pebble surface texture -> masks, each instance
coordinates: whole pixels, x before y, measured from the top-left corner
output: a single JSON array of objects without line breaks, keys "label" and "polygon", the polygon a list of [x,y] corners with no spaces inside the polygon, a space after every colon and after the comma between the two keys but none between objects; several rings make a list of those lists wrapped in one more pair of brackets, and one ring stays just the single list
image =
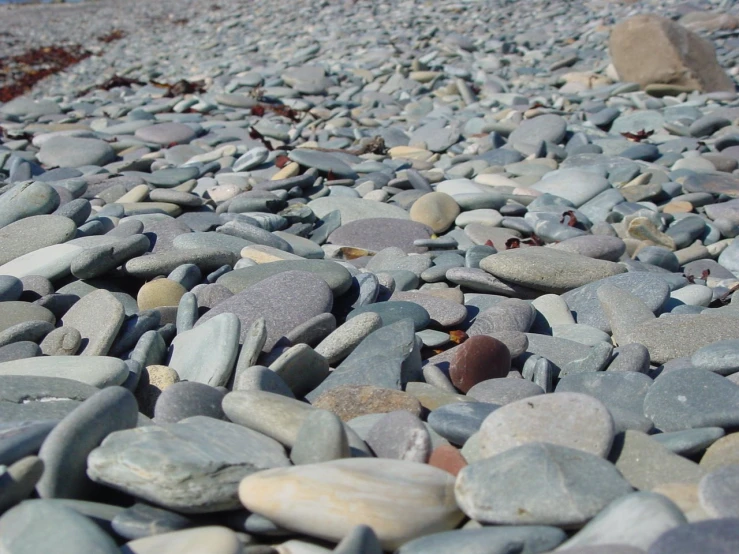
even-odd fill
[{"label": "pebble surface texture", "polygon": [[0,445],[0,553],[16,554],[100,552],[134,554],[443,554],[454,553],[726,554],[739,552],[739,137],[739,4],[725,0],[488,0],[390,1],[86,0],[73,3],[0,5]]}]

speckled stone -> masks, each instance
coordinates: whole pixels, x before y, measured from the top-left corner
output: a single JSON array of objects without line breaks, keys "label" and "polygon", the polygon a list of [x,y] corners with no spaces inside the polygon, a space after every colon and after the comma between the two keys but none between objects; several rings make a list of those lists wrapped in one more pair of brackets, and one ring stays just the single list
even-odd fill
[{"label": "speckled stone", "polygon": [[376,414],[387,413],[399,410],[404,410],[416,416],[420,416],[422,411],[420,402],[411,395],[402,391],[365,385],[361,386],[353,385],[342,385],[329,390],[322,394],[312,402],[313,406],[333,412],[345,422],[366,414]]}]

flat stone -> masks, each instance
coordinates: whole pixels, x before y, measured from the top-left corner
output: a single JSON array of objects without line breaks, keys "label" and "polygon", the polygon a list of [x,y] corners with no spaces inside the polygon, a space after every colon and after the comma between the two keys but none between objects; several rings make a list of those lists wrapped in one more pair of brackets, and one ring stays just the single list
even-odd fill
[{"label": "flat stone", "polygon": [[415,397],[402,391],[365,385],[341,385],[324,392],[311,403],[315,407],[330,411],[337,415],[341,420],[347,422],[355,418],[368,414],[382,414],[400,410],[404,410],[416,416],[420,416],[422,412],[421,405]]},{"label": "flat stone", "polygon": [[462,323],[467,318],[467,309],[459,303],[423,292],[407,291],[395,292],[390,300],[411,302],[417,304],[423,308],[428,312],[432,325],[443,328],[454,327]]},{"label": "flat stone", "polygon": [[70,509],[46,500],[32,500],[21,503],[10,510],[0,518],[0,545],[3,550],[11,554],[30,554],[34,552],[57,552],[61,554],[71,554],[77,552],[93,552],[101,554],[119,554],[120,550],[113,539],[88,518]]},{"label": "flat stone", "polygon": [[302,397],[324,381],[330,373],[329,363],[324,357],[317,353],[307,344],[299,342],[285,351],[268,367],[285,382],[296,397]]},{"label": "flat stone", "polygon": [[668,299],[670,292],[670,288],[667,282],[658,275],[645,272],[630,272],[602,279],[564,293],[562,298],[574,315],[578,323],[585,324],[610,333],[612,330],[598,298],[597,291],[603,284],[609,284],[629,292],[643,301],[652,312],[656,313]]},{"label": "flat stone", "polygon": [[[37,453],[40,446],[45,438],[55,425],[56,421],[27,421],[23,422],[8,422],[0,425],[0,463],[5,466],[9,466],[22,459]],[[10,380],[14,380],[14,378],[3,377],[0,381],[5,385]]]},{"label": "flat stone", "polygon": [[691,369],[675,369],[659,376],[649,390],[644,400],[644,414],[652,420],[657,428],[667,432],[700,427],[734,427],[739,421],[739,387],[725,378],[705,370]]},{"label": "flat stone", "polygon": [[696,368],[714,372],[724,376],[739,372],[739,339],[730,339],[728,340],[718,341],[699,349],[692,355],[691,360],[692,365]]},{"label": "flat stone", "polygon": [[276,261],[238,269],[227,273],[218,279],[217,283],[224,286],[236,294],[242,291],[248,287],[275,275],[290,271],[296,271],[312,273],[325,281],[331,289],[334,295],[338,296],[348,291],[352,283],[352,277],[348,270],[336,262],[325,260],[289,260],[285,261]]},{"label": "flat stone", "polygon": [[409,319],[413,321],[415,331],[419,331],[428,327],[431,321],[429,313],[420,305],[412,301],[391,300],[363,306],[356,308],[346,316],[348,320],[366,313],[375,313],[380,316],[383,328],[384,327],[405,319]]},{"label": "flat stone", "polygon": [[475,521],[496,525],[551,525],[567,527],[580,526],[594,517],[613,501],[631,492],[632,488],[609,462],[597,456],[555,444],[534,443],[515,448],[497,456],[471,464],[460,472],[454,489],[457,501],[464,512]]},{"label": "flat stone", "polygon": [[215,387],[192,381],[181,381],[167,386],[161,393],[156,402],[153,414],[154,421],[158,424],[176,423],[187,418],[195,416],[206,416],[217,420],[226,418],[221,406],[225,393]]},{"label": "flat stone", "polygon": [[544,390],[537,384],[525,379],[489,379],[478,383],[467,391],[467,396],[475,399],[482,403],[487,403],[496,404],[502,406],[523,399],[544,394]]},{"label": "flat stone", "polygon": [[530,247],[499,252],[480,261],[480,267],[494,276],[514,284],[552,293],[559,294],[610,276],[625,272],[627,268],[615,263],[601,260],[597,260],[576,254],[540,247]]},{"label": "flat stone", "polygon": [[406,543],[397,550],[397,554],[439,554],[457,549],[466,552],[484,552],[488,554],[505,554],[519,548],[523,548],[522,552],[546,552],[554,549],[567,537],[563,530],[554,527],[529,525],[531,526],[500,526],[475,529],[462,529],[432,534]]},{"label": "flat stone", "polygon": [[71,219],[57,215],[39,215],[25,218],[10,224],[0,229],[0,242],[2,246],[0,250],[0,265],[6,264],[19,257],[48,246],[63,243],[75,236],[76,226]]},{"label": "flat stone", "polygon": [[592,172],[580,169],[574,168],[570,169],[563,169],[549,173],[531,187],[535,190],[557,196],[566,199],[576,207],[580,207],[588,201],[610,188],[608,180]]},{"label": "flat stone", "polygon": [[398,410],[382,415],[365,436],[364,440],[378,458],[387,458],[422,463],[427,462],[432,450],[432,443],[430,434],[423,422],[416,416],[404,410]]},{"label": "flat stone", "polygon": [[130,540],[153,536],[180,530],[192,526],[192,520],[173,512],[141,503],[136,503],[115,516],[111,523],[112,529],[119,535]]},{"label": "flat stone", "polygon": [[326,359],[329,364],[334,364],[347,356],[370,334],[382,326],[382,320],[379,314],[371,312],[359,315],[345,322],[324,339],[316,346],[315,351]]},{"label": "flat stone", "polygon": [[114,160],[116,155],[112,147],[106,142],[98,139],[70,137],[54,137],[44,143],[37,155],[38,160],[46,166],[53,167],[75,168],[80,166],[93,165],[102,166]]},{"label": "flat stone", "polygon": [[701,505],[710,517],[717,518],[736,518],[739,513],[735,500],[739,486],[739,468],[735,466],[726,466],[715,470],[702,478],[699,484],[698,492]]},{"label": "flat stone", "polygon": [[708,448],[706,452],[700,460],[700,465],[709,471],[729,465],[739,464],[739,448],[736,447],[739,445],[739,433],[731,433],[718,440]]},{"label": "flat stone", "polygon": [[381,218],[406,219],[410,219],[408,212],[397,206],[358,198],[352,198],[333,196],[329,196],[310,201],[307,205],[315,214],[318,218],[323,218],[333,211],[339,211],[341,218],[341,224],[344,225],[356,220]]},{"label": "flat stone", "polygon": [[357,219],[343,224],[329,235],[328,242],[332,244],[362,249],[374,252],[390,247],[397,247],[408,253],[419,253],[426,250],[413,244],[417,240],[429,239],[433,231],[425,224],[414,221],[392,218],[367,218],[365,219]]},{"label": "flat stone", "polygon": [[264,516],[281,526],[313,537],[338,542],[358,524],[366,524],[374,530],[384,549],[391,550],[430,531],[444,531],[455,527],[463,517],[453,498],[454,478],[446,472],[426,465],[397,460],[379,459],[350,459],[269,471],[260,472],[244,480],[240,485],[239,494],[247,509]]},{"label": "flat stone", "polygon": [[129,370],[124,362],[116,358],[97,356],[82,357],[60,356],[45,356],[0,363],[0,376],[10,375],[48,377],[59,377],[76,381],[100,388],[122,384],[128,376]]},{"label": "flat stone", "polygon": [[127,543],[121,548],[121,552],[128,554],[174,554],[183,553],[189,550],[198,552],[202,554],[239,554],[242,550],[242,544],[235,532],[225,527],[217,526],[202,526],[196,528],[168,532],[149,537],[141,538]]},{"label": "flat stone", "polygon": [[697,484],[706,472],[699,465],[672,452],[642,432],[632,430],[628,430],[616,437],[609,457],[627,481],[635,488],[641,490],[651,490],[660,485],[671,483],[690,483]]},{"label": "flat stone", "polygon": [[434,430],[453,444],[462,446],[474,433],[478,432],[485,418],[501,406],[484,402],[465,402],[448,404],[432,411],[428,418],[428,423]]},{"label": "flat stone", "polygon": [[657,434],[650,436],[655,440],[661,444],[671,452],[687,457],[702,453],[715,442],[723,437],[725,433],[723,429],[719,427],[708,427],[704,428],[692,429]]},{"label": "flat stone", "polygon": [[180,144],[184,144],[189,142],[197,135],[193,128],[181,123],[169,122],[171,123],[161,123],[140,128],[135,131],[135,136],[144,141],[161,145]]},{"label": "flat stone", "polygon": [[509,141],[514,148],[527,155],[533,153],[538,146],[539,143],[543,141],[557,144],[564,138],[567,127],[566,121],[560,116],[552,114],[545,114],[522,121],[510,135]]},{"label": "flat stone", "polygon": [[26,182],[14,186],[0,196],[0,229],[14,222],[30,216],[52,213],[60,204],[60,197],[58,192],[48,184],[40,182]]},{"label": "flat stone", "polygon": [[176,371],[181,379],[206,384],[212,386],[221,386],[226,384],[234,368],[239,350],[239,338],[241,334],[241,323],[237,315],[230,313],[220,313],[193,329],[177,335],[171,345],[167,365]]},{"label": "flat stone", "polygon": [[203,273],[207,274],[225,265],[231,266],[235,263],[236,257],[234,253],[226,250],[210,248],[192,248],[194,249],[171,250],[134,258],[125,263],[124,268],[129,275],[143,279],[151,279],[158,276],[166,276],[178,267],[184,264],[190,263],[198,266]]},{"label": "flat stone", "polygon": [[333,304],[333,295],[325,280],[313,273],[288,270],[265,278],[245,288],[233,296],[219,303],[197,321],[195,330],[220,314],[231,313],[235,314],[241,322],[241,340],[243,341],[251,324],[259,318],[264,317],[267,324],[267,339],[264,348],[269,352],[278,340],[296,327],[316,316],[330,311]]},{"label": "flat stone", "polygon": [[356,172],[340,158],[330,153],[310,150],[305,148],[297,148],[289,152],[288,157],[293,161],[310,168],[314,168],[327,173],[330,172],[338,178],[356,179],[358,176]]},{"label": "flat stone", "polygon": [[268,468],[289,466],[289,462],[280,444],[261,434],[237,425],[197,415],[177,423],[160,426],[149,426],[118,432],[108,436],[88,457],[88,474],[93,481],[113,487],[167,508],[184,513],[203,513],[234,509],[239,505],[236,496],[237,484],[246,476]]},{"label": "flat stone", "polygon": [[605,405],[591,396],[575,393],[555,393],[524,398],[501,407],[485,419],[480,430],[480,448],[483,456],[491,457],[521,445],[542,441],[580,450],[601,457],[608,456],[614,437],[614,427],[613,420]]},{"label": "flat stone", "polygon": [[510,368],[511,355],[506,345],[495,338],[485,335],[472,336],[459,346],[449,364],[449,373],[452,383],[460,390],[466,393],[474,386],[483,381],[496,378],[506,377]]},{"label": "flat stone", "polygon": [[684,514],[673,502],[663,495],[649,492],[638,492],[621,497],[610,504],[577,533],[559,547],[562,552],[587,547],[603,549],[606,545],[616,544],[630,546],[646,551],[661,535],[674,528],[681,528],[687,521]]},{"label": "flat stone", "polygon": [[739,544],[739,533],[737,529],[738,517],[728,518],[694,522],[669,530],[659,537],[649,548],[649,554],[687,554],[692,552],[709,551],[716,554],[730,554],[734,552]]},{"label": "flat stone", "polygon": [[38,457],[44,462],[44,471],[36,489],[41,498],[85,498],[92,491],[92,486],[85,473],[87,466],[87,456],[107,436],[111,433],[136,426],[138,418],[138,405],[132,393],[121,387],[109,387],[91,396],[58,424],[47,437],[41,447]]},{"label": "flat stone", "polygon": [[123,323],[125,316],[123,305],[107,290],[100,289],[81,298],[64,316],[61,321],[62,325],[78,329],[82,338],[81,349],[78,355],[87,356],[103,356],[108,353]]},{"label": "flat stone", "polygon": [[23,323],[38,321],[54,324],[56,320],[52,312],[38,305],[20,301],[10,301],[0,303],[0,333]]},{"label": "flat stone", "polygon": [[300,465],[323,462],[350,457],[350,449],[347,435],[344,426],[339,418],[333,413],[323,410],[316,410],[309,414],[301,426],[294,446],[291,450],[290,459],[296,465]]}]

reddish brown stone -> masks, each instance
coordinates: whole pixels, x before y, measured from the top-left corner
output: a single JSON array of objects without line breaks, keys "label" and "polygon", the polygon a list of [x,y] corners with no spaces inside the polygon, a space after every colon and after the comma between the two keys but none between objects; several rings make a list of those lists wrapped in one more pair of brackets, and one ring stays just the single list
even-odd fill
[{"label": "reddish brown stone", "polygon": [[428,464],[448,472],[455,476],[468,464],[458,449],[450,445],[441,445],[432,451]]},{"label": "reddish brown stone", "polygon": [[460,390],[465,393],[473,386],[482,381],[495,378],[503,378],[507,376],[511,365],[511,358],[510,351],[504,343],[492,337],[485,335],[478,335],[470,338],[457,348],[455,354],[450,363],[449,373],[453,384]]}]

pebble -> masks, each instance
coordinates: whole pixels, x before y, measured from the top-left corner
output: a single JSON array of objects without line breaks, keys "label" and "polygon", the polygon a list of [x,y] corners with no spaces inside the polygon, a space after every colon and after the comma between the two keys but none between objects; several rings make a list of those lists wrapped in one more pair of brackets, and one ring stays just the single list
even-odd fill
[{"label": "pebble", "polygon": [[[444,531],[454,528],[463,517],[454,500],[454,478],[444,471],[422,464],[398,460],[349,459],[260,472],[242,481],[239,490],[240,497],[246,509],[264,516],[285,528],[315,537],[338,542],[358,524],[368,524],[374,531],[384,549],[391,550],[410,540],[433,531]],[[304,500],[295,503],[297,497]],[[312,522],[306,525],[306,517]]]},{"label": "pebble", "polygon": [[499,408],[484,420],[480,430],[480,452],[485,457],[491,457],[522,445],[542,441],[580,450],[587,453],[602,457],[606,457],[610,451],[615,433],[613,420],[606,406],[593,397],[578,393],[559,393],[540,395],[515,401]]},{"label": "pebble", "polygon": [[417,399],[411,395],[402,391],[366,385],[340,385],[325,392],[316,398],[311,404],[315,407],[330,411],[338,416],[342,421],[347,422],[364,415],[388,413],[403,410],[413,415],[420,417],[422,413],[421,405]]},{"label": "pebble", "polygon": [[449,373],[452,383],[460,390],[465,393],[479,383],[491,379],[506,377],[510,368],[511,360],[510,351],[504,343],[492,337],[484,335],[472,336],[457,349],[449,365]]},{"label": "pebble", "polygon": [[111,434],[89,456],[87,473],[93,481],[113,487],[169,509],[183,513],[204,513],[237,508],[236,485],[243,477],[263,469],[288,466],[289,462],[282,446],[272,439],[259,433],[235,424],[215,420],[205,416],[196,416],[181,421],[160,426],[141,427]]},{"label": "pebble", "polygon": [[462,510],[473,520],[490,525],[550,525],[566,527],[580,526],[589,521],[613,501],[630,493],[633,489],[610,463],[597,456],[560,445],[533,443],[514,448],[496,456],[470,464],[460,472],[455,487],[455,495]]}]

